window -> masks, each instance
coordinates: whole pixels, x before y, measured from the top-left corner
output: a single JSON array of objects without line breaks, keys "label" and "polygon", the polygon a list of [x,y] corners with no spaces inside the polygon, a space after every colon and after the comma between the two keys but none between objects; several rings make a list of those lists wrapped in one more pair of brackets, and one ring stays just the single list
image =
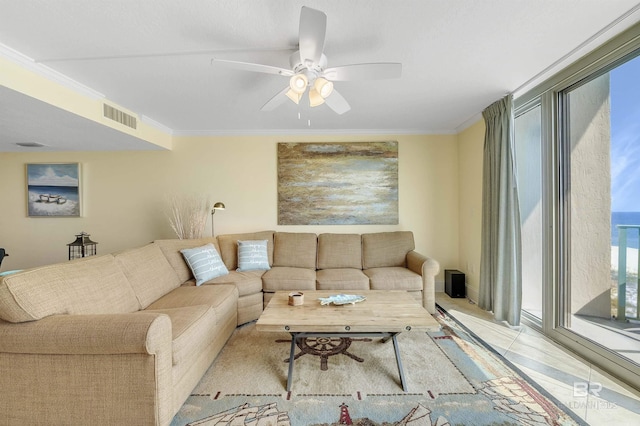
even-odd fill
[{"label": "window", "polygon": [[640,71],[640,57],[636,57],[602,74],[592,76],[560,92],[562,132],[561,146],[565,179],[561,194],[564,209],[566,245],[565,279],[563,283],[564,311],[559,313],[559,324],[605,349],[609,348],[617,354],[640,366],[640,337],[635,332],[637,325],[627,320],[640,320],[637,309],[638,267],[638,232],[640,228],[640,154],[640,127],[637,122],[640,111],[640,84],[635,77]]},{"label": "window", "polygon": [[638,308],[638,266],[640,253],[640,79],[640,23],[562,71],[534,89],[515,99],[516,116],[515,123],[516,151],[523,231],[523,310],[535,319],[539,319],[542,332],[612,374],[636,387],[640,387],[640,337],[637,332],[640,319]]},{"label": "window", "polygon": [[542,262],[542,179],[541,106],[538,104],[517,115],[515,119],[515,145],[518,194],[520,205],[522,253],[522,310],[533,318],[535,322],[540,322],[542,318],[543,307]]}]

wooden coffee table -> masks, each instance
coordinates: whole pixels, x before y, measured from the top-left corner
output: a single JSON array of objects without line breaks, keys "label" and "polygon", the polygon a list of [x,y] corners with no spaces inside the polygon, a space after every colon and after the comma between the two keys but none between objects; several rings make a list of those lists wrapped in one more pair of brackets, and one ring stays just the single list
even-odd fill
[{"label": "wooden coffee table", "polygon": [[403,332],[423,332],[440,330],[440,325],[417,300],[405,291],[379,291],[368,291],[343,292],[365,296],[366,300],[358,303],[345,305],[320,305],[319,298],[339,294],[339,291],[304,291],[304,305],[292,306],[288,304],[289,292],[276,292],[255,325],[257,330],[268,332],[288,332],[292,335],[287,382],[287,391],[291,390],[293,372],[295,349],[299,340],[309,337],[382,337],[384,342],[392,339],[402,388],[407,393],[406,383],[396,336]]}]

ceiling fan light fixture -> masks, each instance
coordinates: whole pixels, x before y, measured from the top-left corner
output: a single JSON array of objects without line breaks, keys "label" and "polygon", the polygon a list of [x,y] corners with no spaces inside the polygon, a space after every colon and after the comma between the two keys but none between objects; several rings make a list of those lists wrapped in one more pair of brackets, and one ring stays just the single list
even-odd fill
[{"label": "ceiling fan light fixture", "polygon": [[326,98],[332,94],[333,90],[333,83],[324,78],[320,77],[315,80],[314,85],[314,89],[319,93],[322,98]]},{"label": "ceiling fan light fixture", "polygon": [[296,74],[291,77],[290,82],[290,88],[294,93],[303,94],[307,88],[308,82],[306,75],[302,74]]},{"label": "ceiling fan light fixture", "polygon": [[297,93],[291,89],[290,89],[286,92],[286,96],[294,102],[294,103],[299,104],[300,101],[303,95],[303,93]]},{"label": "ceiling fan light fixture", "polygon": [[310,107],[315,107],[323,104],[325,101],[323,97],[320,94],[315,88],[311,88],[309,91],[309,97]]}]

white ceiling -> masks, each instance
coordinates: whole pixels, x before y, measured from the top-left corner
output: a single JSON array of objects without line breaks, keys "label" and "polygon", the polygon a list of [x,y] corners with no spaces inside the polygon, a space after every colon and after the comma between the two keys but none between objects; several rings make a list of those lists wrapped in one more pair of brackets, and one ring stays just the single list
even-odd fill
[{"label": "white ceiling", "polygon": [[[639,21],[639,0],[399,0],[302,0],[203,0],[0,0],[0,43],[32,60],[35,67],[48,67],[104,95],[110,101],[172,130],[174,134],[220,135],[243,134],[453,133],[464,127],[488,105],[508,93],[530,87],[543,76]],[[261,106],[289,83],[287,77],[235,70],[210,63],[212,58],[251,62],[289,68],[289,55],[296,49],[300,9],[304,5],[327,13],[327,33],[324,51],[331,66],[372,62],[401,62],[404,68],[400,80],[335,82],[335,86],[353,107],[343,115],[337,115],[325,105],[313,109],[287,102],[272,112],[260,112]],[[0,86],[0,151],[28,151],[15,145],[17,141],[37,141],[48,146],[42,150],[149,149],[143,141],[109,130],[98,130],[98,125]]]}]

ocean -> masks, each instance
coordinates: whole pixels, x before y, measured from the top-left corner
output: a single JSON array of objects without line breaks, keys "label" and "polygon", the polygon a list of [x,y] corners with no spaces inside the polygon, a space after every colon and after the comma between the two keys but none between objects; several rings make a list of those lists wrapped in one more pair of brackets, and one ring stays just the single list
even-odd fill
[{"label": "ocean", "polygon": [[[612,212],[611,217],[611,246],[618,246],[618,228],[615,226],[620,224],[629,225],[638,225],[640,228],[640,212]],[[640,248],[640,239],[637,231],[630,228],[627,232],[627,247],[636,249]]]}]

